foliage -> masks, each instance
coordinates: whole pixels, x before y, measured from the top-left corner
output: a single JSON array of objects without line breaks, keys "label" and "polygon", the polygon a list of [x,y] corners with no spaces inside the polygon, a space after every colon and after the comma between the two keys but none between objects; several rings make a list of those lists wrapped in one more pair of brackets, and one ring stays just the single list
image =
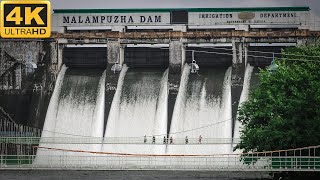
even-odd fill
[{"label": "foliage", "polygon": [[[243,124],[243,129],[241,132],[241,141],[234,149],[241,149],[245,152],[258,151],[263,151],[304,147],[314,145],[320,145],[320,57],[320,46],[314,46],[312,47],[296,47],[283,50],[282,58],[276,60],[278,67],[276,71],[271,73],[267,70],[262,70],[259,74],[259,85],[250,95],[249,100],[242,105],[238,113],[238,120]],[[313,57],[299,56],[300,55],[314,56]]]}]

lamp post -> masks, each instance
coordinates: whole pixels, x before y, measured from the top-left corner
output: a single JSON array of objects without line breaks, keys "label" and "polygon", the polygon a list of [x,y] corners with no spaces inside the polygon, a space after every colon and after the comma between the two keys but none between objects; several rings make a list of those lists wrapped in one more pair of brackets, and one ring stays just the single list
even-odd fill
[{"label": "lamp post", "polygon": [[191,69],[191,73],[197,73],[198,69],[199,71],[199,66],[197,65],[195,60],[194,57],[194,50],[192,50],[192,58]]},{"label": "lamp post", "polygon": [[120,63],[120,52],[118,55],[118,58],[114,65],[111,67],[111,71],[115,72],[113,73],[115,74],[121,71],[122,69],[122,65],[118,63]]},{"label": "lamp post", "polygon": [[273,59],[268,69],[269,72],[271,73],[275,72],[278,68],[278,66],[275,62],[274,51],[273,53]]}]

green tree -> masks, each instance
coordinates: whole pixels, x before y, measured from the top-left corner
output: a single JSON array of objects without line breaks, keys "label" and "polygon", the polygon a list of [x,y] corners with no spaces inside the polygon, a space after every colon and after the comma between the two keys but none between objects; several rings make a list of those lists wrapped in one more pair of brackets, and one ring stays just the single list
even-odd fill
[{"label": "green tree", "polygon": [[276,71],[271,73],[266,70],[262,70],[259,74],[259,84],[255,90],[250,94],[248,101],[243,104],[239,110],[238,120],[242,123],[243,129],[241,132],[240,142],[234,149],[241,149],[245,152],[256,151],[263,151],[304,147],[314,145],[320,145],[320,57],[320,46],[314,46],[312,47],[300,47],[290,48],[283,50],[282,58],[276,60],[278,67]]}]

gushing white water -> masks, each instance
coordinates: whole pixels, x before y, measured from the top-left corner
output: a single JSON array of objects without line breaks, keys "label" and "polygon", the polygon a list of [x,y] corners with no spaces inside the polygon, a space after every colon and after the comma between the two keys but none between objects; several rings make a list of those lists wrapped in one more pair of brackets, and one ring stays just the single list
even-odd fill
[{"label": "gushing white water", "polygon": [[[241,104],[247,100],[248,100],[249,93],[250,89],[250,82],[254,67],[249,64],[247,64],[244,77],[243,87],[239,102],[239,106],[240,108]],[[239,138],[240,136],[241,127],[241,123],[237,120],[235,123],[234,134],[234,138]]]},{"label": "gushing white water", "polygon": [[[150,72],[130,72],[130,69],[127,73],[123,71],[119,78],[118,85],[113,101],[106,128],[105,139],[112,138],[123,137],[121,138],[137,137],[141,139],[140,143],[144,143],[144,135],[149,136],[149,141],[151,141],[151,135],[165,134],[167,129],[167,110],[168,96],[167,92],[168,70],[164,73]],[[143,153],[158,154],[164,153],[165,145],[145,145],[103,144],[103,152]]]},{"label": "gushing white water", "polygon": [[[189,78],[195,74],[189,74],[190,70],[190,66],[186,65],[182,74],[181,83],[174,109],[172,123],[171,122],[170,134],[174,139],[177,138],[183,139],[188,136],[189,141],[198,141],[199,134],[203,137],[202,141],[204,141],[215,138],[231,138],[231,123],[232,125],[231,116],[231,67],[225,73],[223,82],[220,87],[215,87],[215,89],[221,88],[222,96],[215,96],[209,93],[213,90],[208,89],[209,85],[219,86],[217,82],[216,84],[211,78],[219,78],[217,77],[206,77],[199,79],[192,80]],[[169,146],[168,152],[174,154],[180,153],[181,154],[196,154],[229,153],[231,152],[231,148],[230,144],[220,144],[218,145],[199,145],[195,146],[189,145],[183,145]]]},{"label": "gushing white water", "polygon": [[[42,138],[40,142],[40,146],[45,147],[63,149],[81,150],[90,151],[101,151],[101,144],[92,145],[94,144],[57,144],[53,143],[47,144],[43,139],[47,137],[56,138],[57,141],[63,139],[67,141],[72,138],[95,137],[102,138],[103,136],[105,89],[105,72],[101,72],[77,70],[68,69],[64,66],[59,74],[53,94],[48,109],[42,134]],[[37,157],[35,163],[42,164],[48,163],[43,155],[73,155],[78,154],[71,152],[54,151],[52,150],[48,151],[39,149],[37,153]],[[80,155],[84,155],[84,153],[78,153]],[[74,162],[70,162],[71,165]]]},{"label": "gushing white water", "polygon": [[168,111],[167,106],[168,108],[168,74],[169,70],[167,69],[164,73],[161,79],[161,82],[160,91],[157,104],[156,117],[155,126],[160,129],[153,131],[153,136],[154,134],[158,135],[162,134],[166,134],[167,130]]},{"label": "gushing white water", "polygon": [[58,109],[59,101],[59,97],[61,90],[64,78],[67,68],[65,65],[63,65],[58,75],[53,93],[49,104],[45,120],[44,125],[43,131],[42,133],[42,137],[54,137],[55,134],[54,131],[48,131],[47,132],[48,128],[54,127],[56,122],[54,120],[50,120],[56,118],[56,114],[49,111],[55,111]]},{"label": "gushing white water", "polygon": [[190,71],[190,66],[186,64],[184,67],[181,78],[180,85],[177,97],[174,108],[172,118],[170,129],[170,136],[176,137],[184,137],[184,134],[177,136],[180,134],[176,134],[178,135],[174,136],[173,132],[174,133],[179,132],[181,127],[181,124],[178,123],[184,123],[179,121],[185,119],[186,103],[185,105],[186,100],[187,88]]}]

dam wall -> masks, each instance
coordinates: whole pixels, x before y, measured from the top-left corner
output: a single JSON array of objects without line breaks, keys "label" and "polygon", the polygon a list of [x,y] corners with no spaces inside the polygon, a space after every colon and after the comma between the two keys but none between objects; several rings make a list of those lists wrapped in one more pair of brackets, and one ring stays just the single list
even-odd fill
[{"label": "dam wall", "polygon": [[4,112],[0,112],[0,116],[4,118],[1,114],[7,113],[16,123],[39,128],[42,128],[43,125],[47,107],[53,90],[56,76],[59,69],[56,65],[57,55],[56,49],[57,45],[54,41],[48,40],[31,40],[27,41],[19,40],[7,40],[1,39],[0,44],[0,105],[3,109]]},{"label": "dam wall", "polygon": [[[1,99],[0,103],[4,110],[15,119],[16,122],[35,127],[42,128],[47,108],[54,86],[55,80],[60,69],[63,63],[72,68],[97,68],[106,69],[105,88],[105,117],[108,117],[117,87],[120,72],[115,72],[111,70],[114,64],[126,65],[130,68],[143,68],[147,69],[158,68],[164,69],[169,68],[168,73],[168,112],[167,135],[169,132],[173,112],[181,81],[182,71],[186,64],[190,64],[193,58],[195,59],[200,68],[232,67],[231,73],[232,95],[232,110],[233,118],[235,118],[240,97],[243,87],[243,82],[246,64],[257,67],[264,67],[270,64],[272,60],[272,54],[265,54],[262,52],[276,52],[275,57],[278,57],[281,50],[284,46],[271,45],[265,46],[257,46],[253,43],[245,43],[243,39],[236,39],[228,46],[216,44],[208,46],[208,43],[194,45],[186,43],[187,41],[183,39],[179,40],[173,40],[163,47],[142,44],[138,47],[131,46],[120,41],[109,41],[103,46],[98,44],[93,47],[86,44],[81,45],[75,44],[69,44],[67,39],[34,40],[26,41],[5,40],[1,41]],[[105,125],[107,122],[107,118],[105,118]],[[194,50],[194,57],[191,56]],[[268,59],[263,57],[268,55]]]}]

